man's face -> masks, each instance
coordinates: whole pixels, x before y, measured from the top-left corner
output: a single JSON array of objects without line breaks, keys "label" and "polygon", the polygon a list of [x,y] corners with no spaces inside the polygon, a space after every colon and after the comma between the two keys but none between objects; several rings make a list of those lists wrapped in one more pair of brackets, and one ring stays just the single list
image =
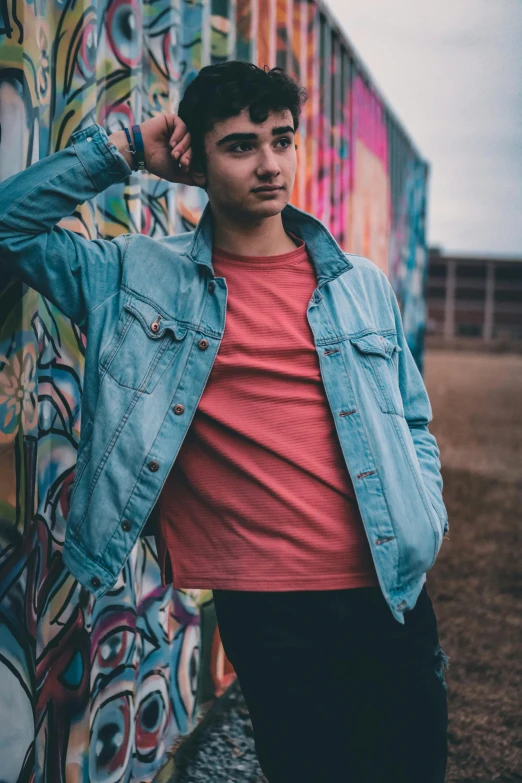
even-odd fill
[{"label": "man's face", "polygon": [[281,212],[290,199],[296,172],[296,152],[294,140],[293,120],[291,111],[271,112],[265,122],[259,124],[251,122],[248,109],[244,109],[238,116],[217,121],[205,137],[205,151],[207,168],[206,189],[212,209],[218,214],[230,215],[235,220],[249,222],[271,217]]}]

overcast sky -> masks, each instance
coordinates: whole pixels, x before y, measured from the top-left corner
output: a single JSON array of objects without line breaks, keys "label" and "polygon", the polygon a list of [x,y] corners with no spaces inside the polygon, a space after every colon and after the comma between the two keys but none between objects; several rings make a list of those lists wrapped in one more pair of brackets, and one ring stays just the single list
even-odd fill
[{"label": "overcast sky", "polygon": [[429,197],[428,241],[449,250],[522,255],[522,0],[326,0],[326,4],[344,29],[384,95],[431,166]]}]

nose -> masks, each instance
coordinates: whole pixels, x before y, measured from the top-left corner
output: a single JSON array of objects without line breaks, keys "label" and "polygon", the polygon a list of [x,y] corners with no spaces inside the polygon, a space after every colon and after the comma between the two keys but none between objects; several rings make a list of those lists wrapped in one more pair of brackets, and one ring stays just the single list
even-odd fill
[{"label": "nose", "polygon": [[281,170],[277,157],[270,144],[261,146],[258,160],[257,173],[258,177],[262,179],[272,179],[280,174]]}]

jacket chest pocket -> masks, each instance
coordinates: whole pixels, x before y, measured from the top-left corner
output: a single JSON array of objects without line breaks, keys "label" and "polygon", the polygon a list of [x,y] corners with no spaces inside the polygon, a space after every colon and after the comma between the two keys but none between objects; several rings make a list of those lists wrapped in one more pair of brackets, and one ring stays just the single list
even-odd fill
[{"label": "jacket chest pocket", "polygon": [[116,331],[100,358],[100,365],[103,371],[110,375],[119,385],[146,393],[151,393],[154,389],[163,373],[175,358],[186,335],[188,328],[174,319],[165,317],[153,303],[147,302],[129,294],[124,304],[124,309]]},{"label": "jacket chest pocket", "polygon": [[394,335],[385,336],[373,332],[362,336],[349,338],[351,343],[354,347],[366,378],[383,413],[390,413],[404,416],[404,408],[399,386],[398,373],[398,353],[403,350],[398,344]]}]

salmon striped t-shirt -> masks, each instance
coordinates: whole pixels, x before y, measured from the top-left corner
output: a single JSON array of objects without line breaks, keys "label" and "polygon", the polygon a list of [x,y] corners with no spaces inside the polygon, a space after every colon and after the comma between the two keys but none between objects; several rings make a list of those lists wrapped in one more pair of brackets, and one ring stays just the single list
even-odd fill
[{"label": "salmon striped t-shirt", "polygon": [[174,587],[266,591],[339,589],[378,585],[377,577],[351,479],[344,460],[319,369],[319,361],[307,316],[307,307],[317,283],[315,269],[303,241],[294,236],[295,250],[270,257],[238,256],[215,248],[212,261],[216,277],[226,277],[228,297],[224,337],[195,415],[159,498],[157,540],[164,585],[172,580]]}]

